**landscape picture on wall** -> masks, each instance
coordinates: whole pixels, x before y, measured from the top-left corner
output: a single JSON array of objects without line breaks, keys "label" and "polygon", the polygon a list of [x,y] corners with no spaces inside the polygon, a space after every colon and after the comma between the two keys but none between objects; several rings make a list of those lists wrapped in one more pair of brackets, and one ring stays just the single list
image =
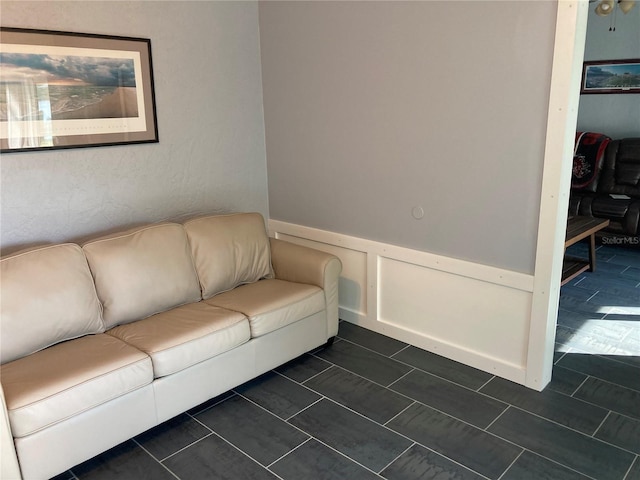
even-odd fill
[{"label": "landscape picture on wall", "polygon": [[0,143],[3,152],[57,148],[83,147],[124,143],[158,142],[151,64],[150,41],[146,39],[2,28],[2,41],[0,45]]},{"label": "landscape picture on wall", "polygon": [[601,61],[585,62],[583,69],[581,93],[585,94],[592,93],[596,93],[600,94],[607,93],[640,93],[640,59],[633,59],[629,60]]}]

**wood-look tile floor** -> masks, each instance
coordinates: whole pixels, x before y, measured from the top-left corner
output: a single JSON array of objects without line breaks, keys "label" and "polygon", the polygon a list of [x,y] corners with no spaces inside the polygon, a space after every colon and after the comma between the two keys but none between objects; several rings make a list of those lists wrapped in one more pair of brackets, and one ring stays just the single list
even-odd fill
[{"label": "wood-look tile floor", "polygon": [[[640,480],[640,251],[603,246],[599,247],[597,271],[585,273],[561,289],[553,382],[540,393],[342,321],[335,344],[305,355],[180,416],[60,475],[57,479],[104,480],[218,479],[349,480],[384,478],[392,480],[433,479],[561,480],[565,479]],[[582,245],[576,245],[573,253],[587,253]]]}]

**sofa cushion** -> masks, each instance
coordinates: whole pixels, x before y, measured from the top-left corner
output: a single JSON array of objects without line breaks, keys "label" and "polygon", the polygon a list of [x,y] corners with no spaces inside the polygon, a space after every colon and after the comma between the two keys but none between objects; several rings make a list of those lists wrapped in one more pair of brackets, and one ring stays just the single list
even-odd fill
[{"label": "sofa cushion", "polygon": [[237,214],[201,217],[189,221],[184,224],[189,240],[204,299],[209,298],[219,293],[230,290],[241,284],[250,283],[271,275],[269,242],[262,215],[256,213]]},{"label": "sofa cushion", "polygon": [[118,326],[106,332],[116,337],[148,354],[152,360],[155,378],[172,374],[229,350],[248,341],[250,337],[249,324],[245,315],[199,302],[179,307],[130,324]]},{"label": "sofa cushion", "polygon": [[598,189],[598,193],[605,194],[610,194],[625,195],[636,198],[640,197],[640,138],[626,138],[619,140],[615,140],[610,143],[606,151],[600,183]]},{"label": "sofa cushion", "polygon": [[153,379],[151,360],[147,355],[117,339],[105,334],[86,336],[58,344],[0,367],[0,376],[8,410],[13,436],[23,437],[123,395],[151,383]]},{"label": "sofa cushion", "polygon": [[170,223],[147,226],[97,239],[87,243],[83,247],[94,278],[98,295],[104,306],[104,323],[107,328],[144,318],[180,305],[200,301],[200,289],[193,263],[186,235],[181,225]]},{"label": "sofa cushion", "polygon": [[84,335],[102,332],[104,328],[101,315],[101,307],[85,257],[79,246],[74,244],[62,244],[23,251],[4,258],[0,262],[1,289],[0,294],[0,363],[12,361],[57,343]]},{"label": "sofa cushion", "polygon": [[251,336],[255,338],[295,322],[325,309],[325,302],[324,291],[316,286],[291,282],[275,279],[267,279],[241,286],[227,292],[215,296],[204,302],[227,309],[242,312],[249,320],[251,331]]}]

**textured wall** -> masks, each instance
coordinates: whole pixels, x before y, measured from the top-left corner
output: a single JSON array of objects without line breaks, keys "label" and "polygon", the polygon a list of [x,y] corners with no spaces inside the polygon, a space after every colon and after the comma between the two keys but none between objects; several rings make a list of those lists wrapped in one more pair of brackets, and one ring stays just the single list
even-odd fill
[{"label": "textured wall", "polygon": [[519,271],[531,274],[534,266],[556,11],[555,1],[477,1],[435,2],[265,2],[260,4],[260,27],[271,218]]},{"label": "textured wall", "polygon": [[152,144],[90,148],[2,155],[0,167],[1,189],[1,243],[4,253],[29,244],[82,239],[87,235],[144,222],[181,218],[193,214],[220,211],[258,211],[268,216],[267,189],[257,4],[252,2],[146,1],[111,2],[3,1],[0,6],[2,26],[8,26],[142,37],[151,38],[160,143]]},{"label": "textured wall", "polygon": [[[599,132],[607,134],[613,138],[640,137],[640,94],[615,94],[591,95],[581,95],[578,116],[578,130]],[[640,59],[640,2],[626,15],[619,13],[615,17],[615,31],[609,31],[613,17],[599,17],[594,12],[595,4],[590,6],[585,49],[585,60],[612,60],[633,58]]]}]

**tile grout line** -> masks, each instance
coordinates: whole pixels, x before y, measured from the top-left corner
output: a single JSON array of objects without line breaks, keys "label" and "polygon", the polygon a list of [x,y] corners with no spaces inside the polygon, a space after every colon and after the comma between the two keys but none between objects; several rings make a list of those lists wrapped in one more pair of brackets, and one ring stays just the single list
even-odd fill
[{"label": "tile grout line", "polygon": [[[311,437],[302,443],[305,444],[311,441],[311,440],[315,441],[341,456],[347,459],[351,462],[378,476],[380,476],[370,468],[354,459],[350,457],[336,448],[317,438],[312,435],[307,434]],[[300,447],[303,444],[293,449],[292,451]],[[271,469],[268,470],[273,473]]]},{"label": "tile grout line", "polygon": [[396,352],[390,355],[389,354],[389,358],[391,358],[395,359],[394,357],[404,351],[410,348],[411,346],[410,344],[406,344],[405,346]]},{"label": "tile grout line", "polygon": [[595,430],[594,431],[591,436],[593,438],[597,438],[595,436],[605,423],[612,413],[612,412],[613,411],[609,410],[606,415]]},{"label": "tile grout line", "polygon": [[159,460],[150,452],[134,438],[133,437],[133,442],[146,453],[154,460],[159,464],[168,472],[177,479],[181,480],[179,476],[166,466],[163,462]]},{"label": "tile grout line", "polygon": [[[360,344],[352,340],[347,339],[340,337],[342,341],[352,345],[354,345],[387,359],[393,360],[402,364],[403,362],[391,357],[393,356],[386,355],[366,346]],[[399,351],[392,354],[395,355],[407,348],[411,345],[407,345]]]},{"label": "tile grout line", "polygon": [[229,441],[221,435],[214,431],[213,434],[214,435],[222,440],[233,448],[262,468],[270,472],[271,473],[281,480],[284,480],[280,476],[268,469],[256,459]]},{"label": "tile grout line", "polygon": [[629,475],[631,472],[636,462],[640,462],[640,456],[638,455],[637,454],[635,458],[631,463],[631,464],[628,469],[623,478],[623,480],[634,480],[629,477]]},{"label": "tile grout line", "polygon": [[306,440],[288,451],[276,459],[268,465],[264,467],[270,470],[272,466],[298,449],[309,442],[314,438],[313,436],[309,436]]},{"label": "tile grout line", "polygon": [[[479,429],[488,433],[493,433],[488,431],[489,427],[490,428],[511,408],[517,408],[507,403],[507,407],[501,412],[498,414],[496,418],[492,421],[491,421],[485,428]],[[503,438],[498,435],[494,434],[497,438]]]},{"label": "tile grout line", "polygon": [[480,392],[484,387],[488,385],[491,381],[495,379],[497,377],[494,375],[482,385],[476,390],[473,391],[476,391],[478,393],[483,393],[481,392]]},{"label": "tile grout line", "polygon": [[418,444],[414,440],[413,443],[410,445],[403,451],[393,459],[380,469],[377,473],[379,476],[386,469],[400,458],[412,448]]},{"label": "tile grout line", "polygon": [[[510,405],[511,407],[520,411],[538,418],[583,436],[592,440],[609,446],[621,451],[633,454],[635,455],[635,453],[623,447],[614,444],[610,442],[593,436],[576,429],[567,425],[562,424],[556,421],[542,416],[538,414],[524,409],[515,405]],[[606,410],[610,410],[600,406],[601,409]],[[497,435],[496,435],[504,440],[509,441]],[[541,454],[535,453],[539,455]]]},{"label": "tile grout line", "polygon": [[[569,396],[572,398],[578,398],[574,396],[577,394],[577,393],[591,377],[592,376],[583,372],[579,372],[575,370],[567,368],[567,367],[562,367],[568,369],[568,370],[576,372],[585,375],[585,378],[575,390]],[[589,403],[591,402],[586,402]]]},{"label": "tile grout line", "polygon": [[391,389],[392,386],[401,380],[406,377],[413,372],[417,370],[415,369],[417,368],[413,367],[409,371],[387,385],[387,386],[384,387],[390,389],[393,391],[396,391]]},{"label": "tile grout line", "polygon": [[501,480],[504,476],[515,464],[522,456],[527,450],[523,448],[523,449],[516,457],[511,463],[498,478],[497,480]]},{"label": "tile grout line", "polygon": [[390,418],[383,424],[382,425],[386,427],[388,423],[392,422],[395,419],[414,405],[420,403],[415,400],[413,400],[413,402],[406,407],[404,408],[395,415]]}]

